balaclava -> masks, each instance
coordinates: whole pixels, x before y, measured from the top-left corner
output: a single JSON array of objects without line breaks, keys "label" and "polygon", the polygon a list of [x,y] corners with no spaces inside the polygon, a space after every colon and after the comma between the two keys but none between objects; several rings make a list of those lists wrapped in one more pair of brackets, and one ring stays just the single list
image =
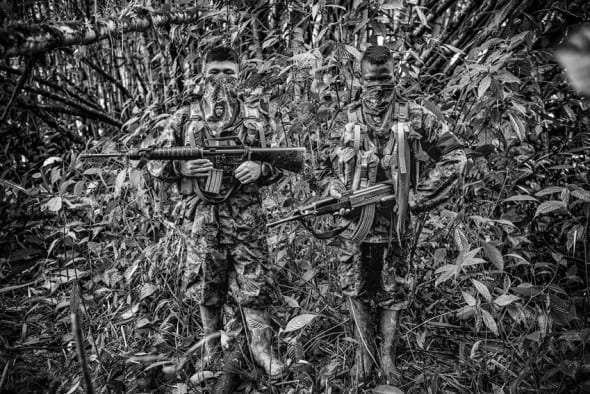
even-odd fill
[{"label": "balaclava", "polygon": [[213,131],[217,134],[224,130],[232,127],[235,123],[239,112],[238,89],[238,80],[234,77],[210,77],[205,79],[202,89],[202,97],[201,101],[202,110],[205,120]]}]

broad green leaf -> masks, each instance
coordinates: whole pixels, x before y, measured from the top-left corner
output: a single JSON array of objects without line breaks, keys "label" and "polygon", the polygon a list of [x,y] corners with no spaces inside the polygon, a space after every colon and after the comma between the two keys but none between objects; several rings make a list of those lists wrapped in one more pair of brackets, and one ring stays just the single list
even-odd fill
[{"label": "broad green leaf", "polygon": [[52,198],[44,204],[44,207],[49,210],[53,212],[58,212],[62,207],[62,198],[58,196]]},{"label": "broad green leaf", "polygon": [[520,113],[524,116],[526,116],[526,108],[522,105],[516,102],[512,102],[512,106]]},{"label": "broad green leaf", "polygon": [[539,328],[541,338],[544,338],[548,333],[550,326],[550,318],[545,312],[541,313],[537,316],[537,321]]},{"label": "broad green leaf", "polygon": [[577,116],[576,115],[572,109],[568,104],[564,104],[562,108],[563,108],[565,112],[570,119],[571,120],[577,120]]},{"label": "broad green leaf", "polygon": [[461,251],[468,250],[470,246],[466,236],[465,235],[459,228],[456,228],[454,232],[454,239],[458,249]]},{"label": "broad green leaf", "polygon": [[502,255],[500,251],[496,247],[492,245],[482,241],[482,245],[484,252],[485,256],[499,269],[497,270],[503,271],[504,267],[504,260]]},{"label": "broad green leaf", "polygon": [[547,201],[542,203],[538,206],[534,216],[542,215],[550,213],[558,210],[565,209],[567,208],[565,203],[561,201],[553,200],[549,201]]},{"label": "broad green leaf", "polygon": [[442,273],[436,280],[435,282],[435,286],[438,286],[439,284],[444,282],[453,277],[455,277],[458,273],[458,269],[457,267],[453,265],[453,269],[444,271]]},{"label": "broad green leaf", "polygon": [[561,334],[559,338],[561,340],[565,340],[569,342],[578,342],[587,340],[588,337],[590,337],[590,328],[586,328],[584,329],[567,331]]},{"label": "broad green leaf", "polygon": [[115,196],[119,196],[121,194],[122,188],[126,179],[127,175],[127,168],[123,168],[119,173],[116,178],[115,183],[115,187],[114,194]]},{"label": "broad green leaf", "polygon": [[437,104],[429,100],[424,100],[423,103],[424,108],[425,108],[429,111],[435,115],[438,120],[444,123],[446,120],[443,113]]},{"label": "broad green leaf", "polygon": [[552,186],[545,188],[535,193],[535,196],[539,197],[552,194],[559,193],[563,192],[566,188],[559,186]]},{"label": "broad green leaf", "polygon": [[102,168],[95,167],[91,167],[93,168],[86,169],[83,174],[86,175],[91,175],[100,174],[103,172]]},{"label": "broad green leaf", "polygon": [[360,62],[362,55],[360,51],[351,45],[345,44],[344,46],[347,52],[348,52],[352,55]]},{"label": "broad green leaf", "polygon": [[438,268],[435,272],[436,274],[450,271],[454,272],[457,270],[457,266],[453,264],[447,264],[443,266]]},{"label": "broad green leaf", "polygon": [[295,317],[288,322],[285,328],[282,332],[286,333],[298,330],[306,326],[314,320],[317,315],[315,314],[302,314]]},{"label": "broad green leaf", "polygon": [[[522,83],[522,81],[517,77],[513,74],[508,71],[503,71],[499,72],[498,79],[504,83]],[[527,111],[522,111],[523,114],[527,113],[525,112]],[[515,102],[511,103],[516,106]]]},{"label": "broad green leaf", "polygon": [[138,169],[132,168],[129,173],[129,181],[132,187],[136,188],[137,189],[142,189],[144,184],[144,175],[143,171]]},{"label": "broad green leaf", "polygon": [[477,356],[477,352],[482,341],[481,340],[477,340],[473,345],[470,352],[470,358],[472,359],[476,359]]},{"label": "broad green leaf", "polygon": [[485,93],[489,88],[491,84],[491,78],[488,74],[487,76],[483,78],[479,84],[478,89],[478,96],[479,98],[483,97]]},{"label": "broad green leaf", "polygon": [[262,49],[265,49],[275,44],[279,39],[276,37],[270,37],[264,41],[262,45]]},{"label": "broad green leaf", "polygon": [[418,6],[414,8],[420,20],[422,25],[427,26],[428,26],[427,18],[426,17],[421,8],[421,7]]},{"label": "broad green leaf", "polygon": [[298,302],[294,298],[287,296],[283,296],[284,301],[291,307],[293,308],[297,308],[300,306]]},{"label": "broad green leaf", "polygon": [[141,286],[140,293],[140,301],[148,297],[154,293],[158,290],[158,286],[149,283],[145,283]]},{"label": "broad green leaf", "polygon": [[311,8],[312,14],[312,20],[315,20],[319,12],[321,5],[322,5],[321,2],[316,2],[316,3],[312,5],[312,10]]},{"label": "broad green leaf", "polygon": [[487,310],[482,309],[481,311],[483,320],[485,325],[497,336],[499,335],[498,329],[495,321],[489,312],[485,311]]},{"label": "broad green leaf", "polygon": [[135,327],[138,329],[140,329],[150,325],[151,323],[149,319],[145,318],[140,318],[140,319],[136,321]]},{"label": "broad green leaf", "polygon": [[529,265],[531,264],[528,260],[521,256],[517,254],[511,253],[512,254],[507,254],[503,257],[510,257],[515,259],[516,261],[517,259],[517,265],[520,265],[525,264]]},{"label": "broad green leaf", "polygon": [[462,267],[480,264],[487,262],[484,259],[475,257],[479,252],[481,249],[481,247],[478,247],[467,252],[461,253],[458,257],[458,264]]},{"label": "broad green leaf", "polygon": [[45,159],[42,165],[42,167],[43,167],[49,166],[55,163],[61,162],[64,160],[60,157],[50,157],[46,159]]},{"label": "broad green leaf", "polygon": [[469,306],[475,306],[477,301],[476,300],[471,294],[467,293],[464,291],[462,291],[462,294],[466,302]]},{"label": "broad green leaf", "polygon": [[505,219],[498,219],[496,220],[492,220],[492,222],[498,223],[498,224],[507,226],[511,227],[518,228],[512,221]]},{"label": "broad green leaf", "polygon": [[75,196],[80,197],[83,195],[86,187],[86,183],[83,181],[79,181],[75,184],[74,188],[74,192],[73,190]]},{"label": "broad green leaf", "polygon": [[485,285],[479,281],[472,278],[472,282],[475,287],[480,294],[485,298],[487,302],[491,302],[492,298],[490,293],[486,285]]},{"label": "broad green leaf", "polygon": [[506,306],[516,301],[520,300],[521,299],[517,296],[504,294],[505,295],[501,295],[494,300],[495,301],[493,302],[499,306]]},{"label": "broad green leaf", "polygon": [[502,202],[524,201],[530,201],[539,202],[537,201],[539,200],[534,197],[529,195],[525,195],[519,194],[520,195],[515,195],[502,200]]},{"label": "broad green leaf", "polygon": [[199,385],[203,383],[205,381],[209,379],[216,378],[214,377],[218,376],[215,372],[204,370],[206,371],[199,371],[194,374],[190,377],[190,382],[195,385]]},{"label": "broad green leaf", "polygon": [[404,394],[404,391],[394,386],[384,385],[379,385],[372,389],[370,392],[374,394]]},{"label": "broad green leaf", "polygon": [[313,268],[311,268],[304,273],[301,278],[305,281],[308,282],[312,280],[315,276],[317,272],[317,270]]},{"label": "broad green leaf", "polygon": [[540,295],[544,294],[543,293],[540,286],[535,286],[530,283],[524,283],[516,287],[512,288],[512,292],[513,292],[522,296],[529,297],[534,297]]},{"label": "broad green leaf", "polygon": [[508,112],[509,119],[513,130],[518,137],[521,142],[525,140],[526,136],[526,128],[520,116],[515,114],[511,112]]},{"label": "broad green leaf", "polygon": [[582,189],[576,189],[571,192],[571,195],[578,199],[582,200],[585,202],[590,202],[590,192],[586,190]]},{"label": "broad green leaf", "polygon": [[402,0],[389,0],[385,2],[379,7],[383,10],[390,10],[401,9],[405,7]]}]

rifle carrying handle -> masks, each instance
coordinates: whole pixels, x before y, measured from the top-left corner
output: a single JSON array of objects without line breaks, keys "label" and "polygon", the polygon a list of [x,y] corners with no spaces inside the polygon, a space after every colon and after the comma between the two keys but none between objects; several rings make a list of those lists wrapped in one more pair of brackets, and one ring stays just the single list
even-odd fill
[{"label": "rifle carrying handle", "polygon": [[130,159],[137,160],[144,158],[151,160],[185,160],[195,158],[195,153],[200,152],[202,159],[203,150],[199,148],[187,147],[171,147],[169,148],[139,149],[133,149],[129,151],[128,155]]}]

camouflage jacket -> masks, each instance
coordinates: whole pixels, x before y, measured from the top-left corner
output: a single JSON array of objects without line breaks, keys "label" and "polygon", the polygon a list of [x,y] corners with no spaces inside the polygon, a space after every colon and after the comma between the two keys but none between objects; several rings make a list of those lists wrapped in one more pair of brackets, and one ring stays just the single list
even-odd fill
[{"label": "camouflage jacket", "polygon": [[[443,131],[441,125],[431,113],[414,103],[396,103],[388,113],[386,119],[377,119],[364,113],[361,103],[356,101],[349,106],[330,134],[329,142],[323,150],[318,177],[322,180],[326,189],[333,188],[341,191],[361,189],[382,181],[392,181],[397,191],[401,188],[399,182],[400,174],[407,174],[409,181],[408,189],[409,207],[413,212],[423,211],[445,202],[460,183],[466,160],[462,145],[455,135],[448,131]],[[409,212],[400,212],[399,204],[393,204],[377,207],[372,229],[363,241],[369,243],[388,243],[397,236],[396,226],[398,222],[409,220]]]},{"label": "camouflage jacket", "polygon": [[[220,133],[216,133],[207,126],[197,101],[196,103],[182,107],[171,116],[158,139],[160,147],[185,146],[201,147],[199,146],[244,145],[254,147],[266,147],[270,144],[272,133],[259,107],[241,102],[239,114],[232,125],[223,129]],[[149,161],[148,170],[153,177],[168,181],[177,181],[181,194],[188,196],[194,196],[197,192],[197,186],[202,190],[207,190],[209,178],[195,178],[183,176],[180,172],[180,162],[162,161]],[[255,183],[240,186],[240,193],[258,193],[258,187],[272,184],[282,177],[283,173],[280,169],[265,162],[261,162],[261,176]],[[239,182],[233,178],[233,168],[223,168],[221,186],[213,193],[219,197],[229,192],[231,188],[238,188]]]}]

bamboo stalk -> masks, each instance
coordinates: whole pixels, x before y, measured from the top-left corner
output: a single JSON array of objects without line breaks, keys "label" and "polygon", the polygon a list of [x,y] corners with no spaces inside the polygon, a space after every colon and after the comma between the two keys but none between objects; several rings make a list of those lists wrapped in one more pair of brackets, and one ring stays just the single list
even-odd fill
[{"label": "bamboo stalk", "polygon": [[82,61],[91,68],[104,78],[113,84],[127,97],[131,97],[130,93],[127,90],[121,83],[121,82],[117,80],[102,69],[89,60],[85,58],[82,58]]},{"label": "bamboo stalk", "polygon": [[[94,119],[99,120],[116,127],[121,128],[123,124],[122,122],[100,113],[95,112],[89,112],[56,106],[45,105],[39,104],[33,104],[25,102],[19,99],[18,105],[24,109],[33,110],[39,110],[54,113],[78,116],[82,118],[89,119]],[[0,104],[5,104],[7,101],[0,101]]]},{"label": "bamboo stalk", "polygon": [[8,102],[5,107],[1,116],[0,117],[0,126],[3,124],[9,112],[12,105],[19,93],[22,89],[31,73],[36,59],[31,57],[27,62],[25,68],[14,89]]}]

